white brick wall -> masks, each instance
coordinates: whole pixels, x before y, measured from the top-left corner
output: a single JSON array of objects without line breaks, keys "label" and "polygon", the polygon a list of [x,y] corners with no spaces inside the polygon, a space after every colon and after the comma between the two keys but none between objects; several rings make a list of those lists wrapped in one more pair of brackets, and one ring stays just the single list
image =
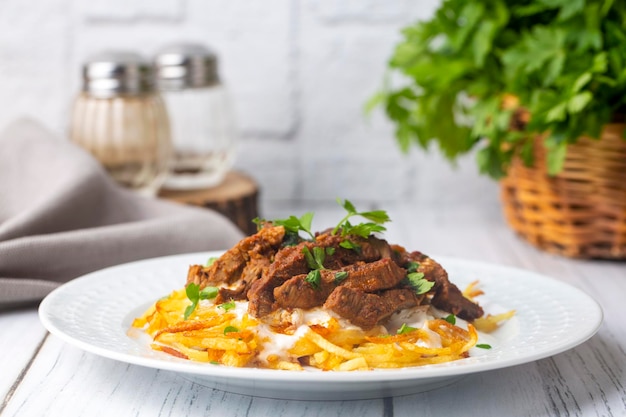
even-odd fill
[{"label": "white brick wall", "polygon": [[65,135],[70,105],[80,85],[80,66],[87,56],[102,49],[131,49],[149,56],[159,47],[172,41],[185,40],[202,41],[219,53],[221,74],[233,94],[242,138],[236,165],[256,178],[262,187],[262,201],[275,203],[284,200],[332,200],[339,197],[371,202],[394,201],[458,205],[480,198],[491,204],[496,201],[496,184],[478,176],[472,156],[463,160],[455,171],[436,152],[401,155],[393,140],[391,127],[380,111],[367,118],[363,112],[363,104],[381,85],[387,60],[403,26],[417,19],[430,16],[439,0],[38,0],[1,0],[0,5],[0,129],[18,117],[25,115],[34,117],[61,135]]}]

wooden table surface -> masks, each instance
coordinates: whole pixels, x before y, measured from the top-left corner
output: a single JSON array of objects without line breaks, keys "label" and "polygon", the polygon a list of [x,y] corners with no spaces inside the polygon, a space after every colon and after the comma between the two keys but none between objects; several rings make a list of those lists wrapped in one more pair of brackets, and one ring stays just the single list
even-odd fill
[{"label": "wooden table surface", "polygon": [[[446,387],[409,396],[361,401],[287,401],[244,396],[210,389],[195,384],[175,373],[126,364],[87,353],[47,333],[39,321],[36,308],[0,313],[0,416],[147,416],[345,416],[349,417],[402,416],[626,416],[626,322],[623,308],[626,304],[626,262],[572,260],[540,252],[515,236],[504,223],[497,204],[486,206],[448,208],[416,207],[409,205],[386,207],[393,220],[384,236],[388,241],[433,255],[444,255],[522,268],[550,276],[583,290],[599,302],[604,312],[604,322],[596,335],[578,347],[552,357],[514,367],[470,375]],[[343,213],[337,207],[313,207],[316,214],[314,225],[327,226],[336,223]],[[268,207],[263,215],[269,219],[291,214],[301,214],[306,210],[295,207]]]}]

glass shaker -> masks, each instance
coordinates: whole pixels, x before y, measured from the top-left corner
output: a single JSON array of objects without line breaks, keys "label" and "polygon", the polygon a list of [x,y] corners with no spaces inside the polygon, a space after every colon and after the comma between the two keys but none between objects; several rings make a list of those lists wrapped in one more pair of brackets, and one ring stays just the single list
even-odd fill
[{"label": "glass shaker", "polygon": [[203,45],[188,43],[180,43],[165,47],[158,51],[154,59],[158,87],[166,103],[170,118],[174,151],[173,160],[164,188],[174,190],[185,190],[207,188],[220,184],[233,162],[236,149],[236,129],[228,90],[218,77],[218,60],[216,54]]},{"label": "glass shaker", "polygon": [[71,140],[92,153],[117,182],[142,194],[152,196],[156,194],[166,177],[172,149],[168,116],[164,102],[154,87],[154,75],[151,63],[134,53],[119,51],[102,52],[90,58],[83,66],[83,81],[82,90],[74,102],[70,132]]}]

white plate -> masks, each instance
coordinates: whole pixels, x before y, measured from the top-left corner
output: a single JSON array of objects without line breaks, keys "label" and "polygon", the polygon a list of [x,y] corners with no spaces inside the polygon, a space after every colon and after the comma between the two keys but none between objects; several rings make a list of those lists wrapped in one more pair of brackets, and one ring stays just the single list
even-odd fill
[{"label": "white plate", "polygon": [[467,374],[503,368],[530,362],[568,350],[589,339],[598,329],[602,321],[602,310],[596,302],[580,290],[548,277],[527,271],[507,267],[435,256],[448,272],[451,280],[461,288],[478,278],[485,293],[480,301],[487,312],[495,313],[510,309],[516,309],[516,315],[495,333],[481,336],[479,343],[488,343],[493,347],[489,350],[473,348],[469,358],[445,364],[394,370],[357,371],[353,372],[285,371],[227,367],[186,361],[150,349],[148,337],[129,337],[128,331],[133,318],[139,316],[152,302],[175,289],[183,288],[189,264],[204,263],[214,253],[197,253],[165,257],[129,263],[88,274],[63,285],[48,295],[40,305],[39,314],[44,326],[53,334],[73,345],[98,355],[128,363],[177,372],[205,386],[235,393],[280,399],[339,400],[376,398],[416,393],[444,386]]}]

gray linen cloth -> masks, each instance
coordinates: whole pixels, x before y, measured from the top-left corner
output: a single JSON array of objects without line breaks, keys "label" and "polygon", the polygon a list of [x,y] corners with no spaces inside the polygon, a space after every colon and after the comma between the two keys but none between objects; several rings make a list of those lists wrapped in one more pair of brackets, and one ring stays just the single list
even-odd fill
[{"label": "gray linen cloth", "polygon": [[242,237],[242,233],[222,215],[207,209],[189,207],[152,198],[144,197],[118,186],[89,154],[68,141],[57,137],[33,121],[19,120],[8,127],[0,136],[0,310],[35,304],[62,283],[86,273],[116,264],[147,258],[189,252],[228,249]]}]

